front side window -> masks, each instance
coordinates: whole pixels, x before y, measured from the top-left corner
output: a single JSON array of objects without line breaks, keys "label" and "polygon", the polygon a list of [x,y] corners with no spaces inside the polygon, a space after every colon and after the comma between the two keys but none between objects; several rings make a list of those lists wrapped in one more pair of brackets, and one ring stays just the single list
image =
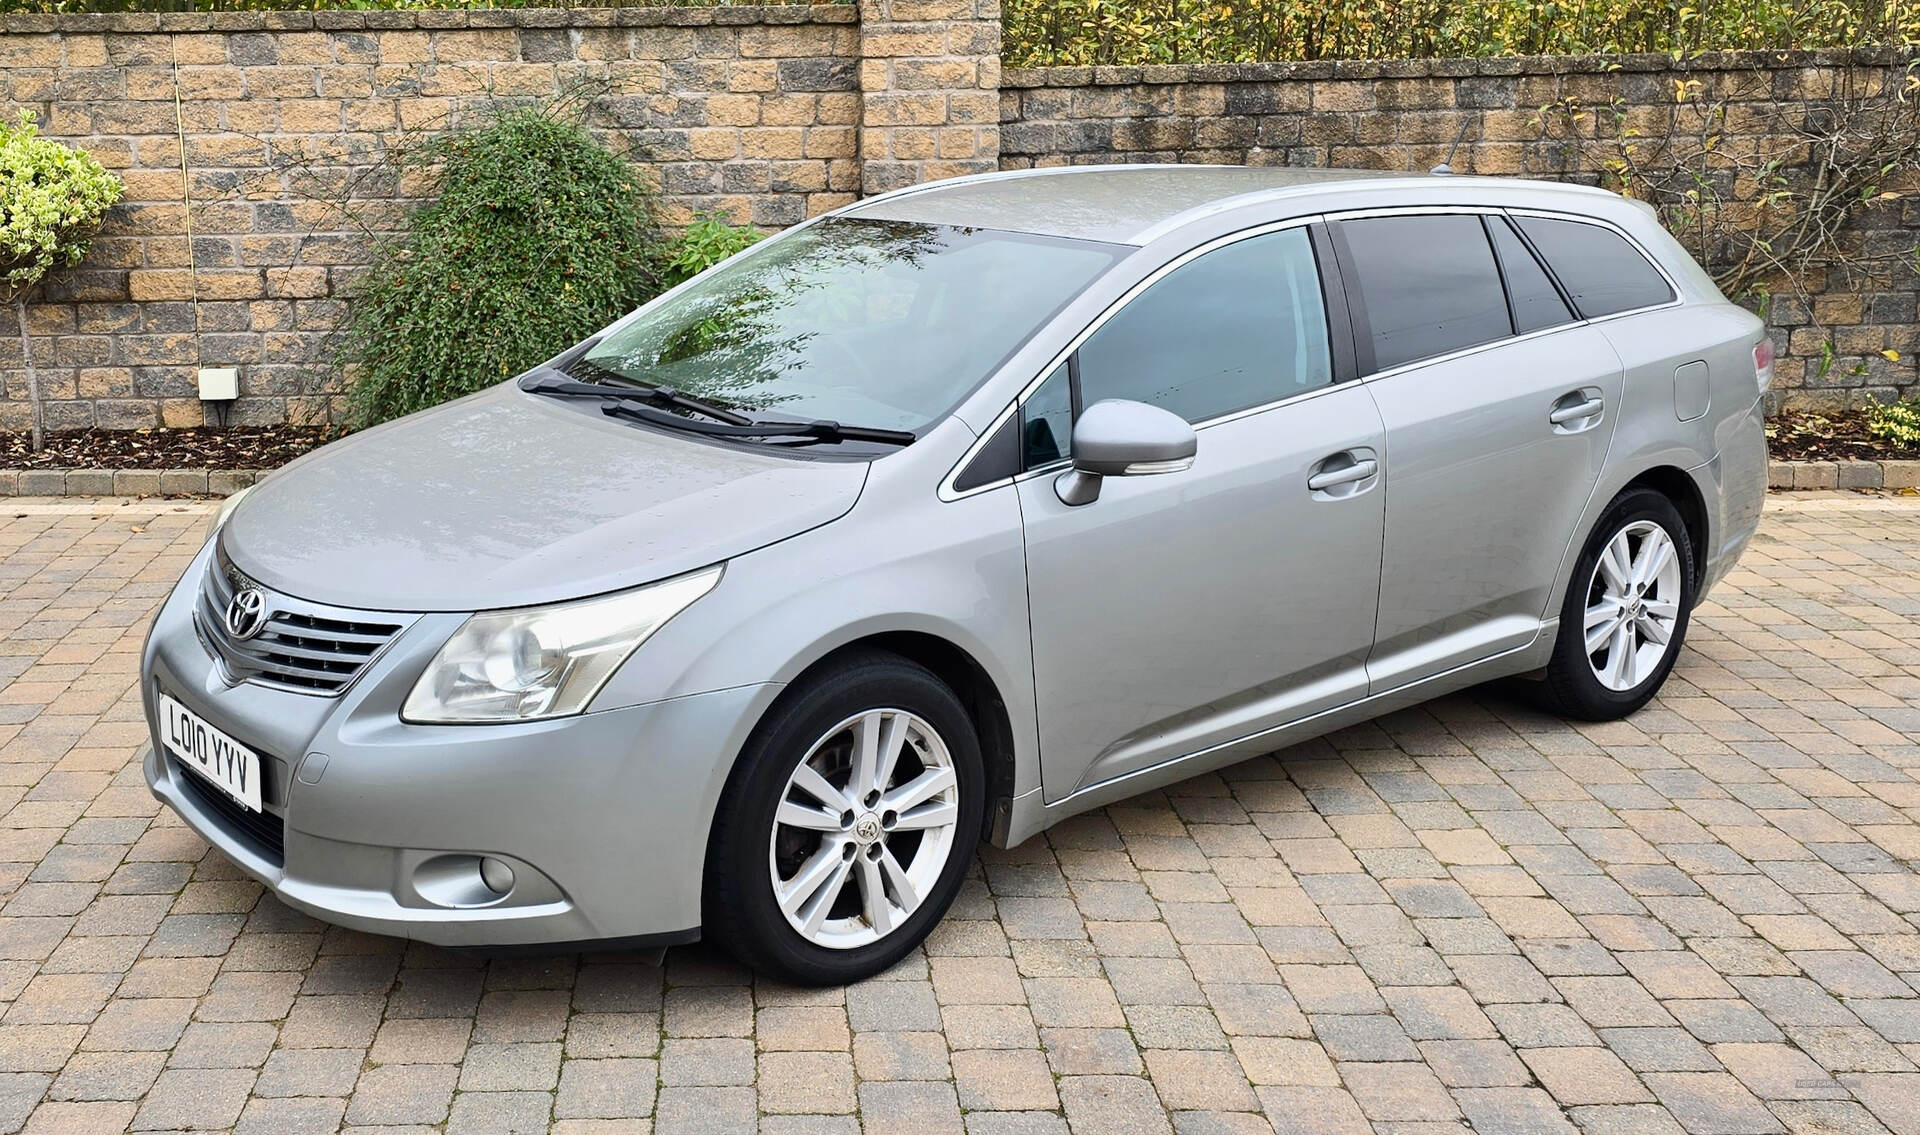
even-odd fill
[{"label": "front side window", "polygon": [[1077,294],[1128,250],[1116,246],[993,230],[856,218],[832,218],[801,229],[766,248],[716,267],[674,296],[650,306],[609,334],[585,355],[587,365],[650,385],[668,387],[739,410],[767,411],[784,419],[829,419],[852,425],[913,431],[944,415]]},{"label": "front side window", "polygon": [[1374,370],[1381,370],[1511,336],[1512,326],[1498,268],[1479,216],[1463,214],[1372,217],[1340,223],[1358,279],[1347,283],[1362,299],[1371,336]]},{"label": "front side window", "polygon": [[1020,417],[1024,468],[1032,469],[1063,459],[1070,454],[1071,430],[1075,415],[1071,397],[1070,364],[1063,361],[1021,406]]},{"label": "front side window", "polygon": [[1666,280],[1638,250],[1612,229],[1584,222],[1519,215],[1514,221],[1539,250],[1571,297],[1581,316],[1589,319],[1667,303],[1675,297]]},{"label": "front side window", "polygon": [[1316,263],[1306,229],[1292,228],[1241,240],[1200,256],[1169,273],[1130,301],[1082,345],[1078,352],[1082,404],[1109,399],[1129,399],[1160,406],[1195,423],[1324,386],[1332,381],[1327,324]]}]

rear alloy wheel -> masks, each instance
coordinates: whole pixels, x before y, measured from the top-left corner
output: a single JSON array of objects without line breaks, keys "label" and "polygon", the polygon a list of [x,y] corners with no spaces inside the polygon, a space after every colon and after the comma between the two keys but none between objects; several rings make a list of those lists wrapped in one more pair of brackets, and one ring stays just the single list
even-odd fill
[{"label": "rear alloy wheel", "polygon": [[1540,691],[1550,708],[1569,717],[1613,721],[1643,707],[1659,689],[1675,663],[1687,629],[1696,576],[1692,547],[1684,521],[1668,497],[1651,489],[1633,489],[1616,499],[1596,526],[1578,562],[1563,606],[1555,649]]},{"label": "rear alloy wheel", "polygon": [[925,667],[890,653],[871,650],[797,683],[775,705],[744,748],[717,813],[708,852],[704,930],[756,971],[801,984],[845,984],[883,971],[915,948],[944,914],[965,879],[983,826],[986,775],[973,722],[954,692]]},{"label": "rear alloy wheel", "polygon": [[1682,587],[1679,552],[1668,532],[1653,521],[1641,520],[1623,527],[1601,552],[1588,586],[1588,601],[1584,621],[1585,647],[1594,676],[1609,690],[1626,693],[1640,686],[1665,660],[1681,611]]}]

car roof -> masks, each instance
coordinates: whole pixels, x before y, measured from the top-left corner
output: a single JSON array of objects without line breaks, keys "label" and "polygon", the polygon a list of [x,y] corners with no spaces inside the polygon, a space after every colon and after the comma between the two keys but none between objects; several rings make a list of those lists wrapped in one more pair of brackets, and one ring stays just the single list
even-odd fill
[{"label": "car roof", "polygon": [[1065,167],[1011,171],[957,178],[898,190],[838,211],[843,216],[998,229],[1123,244],[1142,244],[1189,221],[1239,207],[1272,203],[1275,219],[1336,207],[1372,207],[1399,204],[1551,205],[1553,199],[1576,194],[1590,210],[1598,198],[1620,202],[1616,195],[1592,188],[1552,182],[1350,169],[1143,164]]}]

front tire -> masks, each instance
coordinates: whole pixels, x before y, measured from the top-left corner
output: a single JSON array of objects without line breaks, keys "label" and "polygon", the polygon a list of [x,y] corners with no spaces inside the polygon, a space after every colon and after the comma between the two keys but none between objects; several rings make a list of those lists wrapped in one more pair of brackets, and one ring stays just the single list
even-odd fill
[{"label": "front tire", "polygon": [[1575,567],[1562,608],[1555,649],[1541,689],[1547,707],[1565,716],[1594,721],[1618,720],[1642,708],[1659,691],[1675,662],[1685,637],[1698,576],[1685,520],[1666,495],[1645,488],[1629,490],[1614,500],[1595,527]]},{"label": "front tire", "polygon": [[704,920],[708,934],[747,965],[761,973],[806,985],[846,984],[882,972],[919,945],[951,904],[973,857],[982,827],[985,781],[979,739],[968,714],[953,691],[927,669],[889,652],[861,653],[789,690],[755,731],[730,778],[709,845]]}]

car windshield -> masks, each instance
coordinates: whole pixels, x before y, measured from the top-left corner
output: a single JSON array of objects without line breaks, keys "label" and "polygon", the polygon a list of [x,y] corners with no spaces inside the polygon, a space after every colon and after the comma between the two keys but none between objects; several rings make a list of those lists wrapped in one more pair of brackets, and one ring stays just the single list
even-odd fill
[{"label": "car windshield", "polygon": [[832,420],[859,426],[915,431],[948,412],[1058,310],[1127,250],[1117,246],[993,230],[879,220],[833,218],[810,225],[762,249],[715,267],[684,289],[618,326],[585,354],[588,366],[746,411],[784,418]]}]

